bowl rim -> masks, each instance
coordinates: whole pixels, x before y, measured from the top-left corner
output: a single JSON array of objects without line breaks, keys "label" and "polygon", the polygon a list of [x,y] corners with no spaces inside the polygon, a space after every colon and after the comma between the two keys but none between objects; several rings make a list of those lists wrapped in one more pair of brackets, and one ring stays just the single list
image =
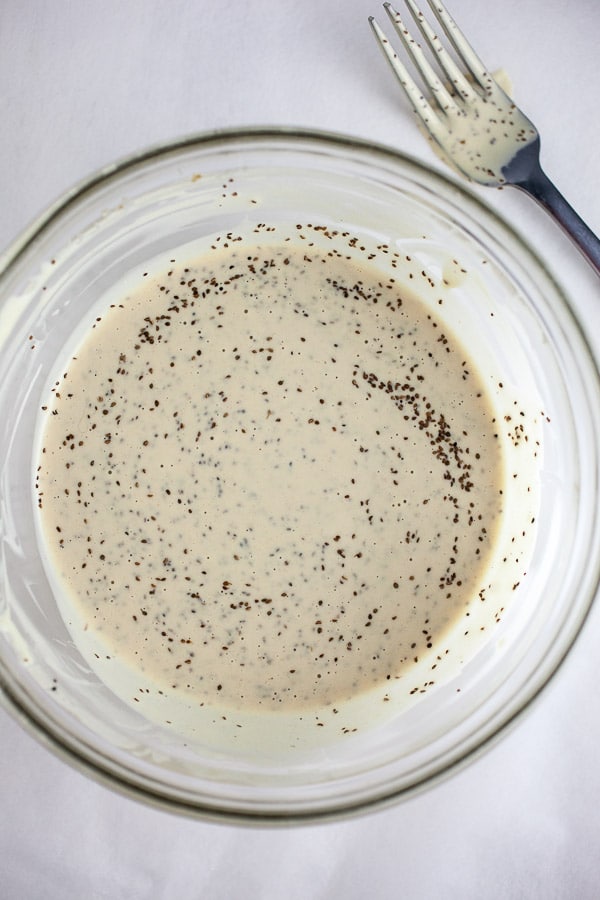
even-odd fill
[{"label": "bowl rim", "polygon": [[488,203],[469,187],[470,183],[451,172],[430,166],[419,158],[387,144],[340,132],[308,127],[257,125],[249,125],[188,133],[171,140],[158,142],[120,157],[98,168],[75,182],[41,210],[0,253],[0,279],[43,230],[47,228],[70,208],[98,187],[115,180],[125,173],[142,167],[153,160],[195,147],[208,147],[219,144],[224,146],[240,141],[261,140],[286,141],[311,141],[347,150],[373,154],[377,157],[407,166],[417,173],[424,174],[460,194],[494,220],[496,225],[503,229],[524,246],[552,281],[568,304],[568,296],[541,257],[525,238]]}]

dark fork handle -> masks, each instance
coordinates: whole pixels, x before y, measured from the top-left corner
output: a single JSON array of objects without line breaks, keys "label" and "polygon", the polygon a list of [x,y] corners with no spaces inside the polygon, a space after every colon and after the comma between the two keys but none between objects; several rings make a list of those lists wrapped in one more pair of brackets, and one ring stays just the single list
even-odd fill
[{"label": "dark fork handle", "polygon": [[540,142],[538,138],[530,144],[522,148],[515,156],[509,165],[502,170],[507,183],[511,184],[533,197],[559,224],[585,257],[599,276],[600,274],[600,240],[574,210],[542,170],[539,159]]}]

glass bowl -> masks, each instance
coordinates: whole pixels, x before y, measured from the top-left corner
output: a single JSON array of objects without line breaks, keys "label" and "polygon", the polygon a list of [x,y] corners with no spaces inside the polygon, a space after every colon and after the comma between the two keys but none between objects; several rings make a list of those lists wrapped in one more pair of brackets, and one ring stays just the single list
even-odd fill
[{"label": "glass bowl", "polygon": [[[555,673],[581,627],[597,589],[599,577],[598,466],[600,393],[597,367],[563,291],[521,237],[464,188],[393,150],[341,136],[310,132],[256,129],[194,136],[109,166],[60,200],[3,255],[0,268],[0,410],[4,424],[0,437],[0,692],[4,705],[54,752],[110,786],[173,811],[210,819],[270,823],[334,818],[395,801],[429,785],[472,758],[514,721]],[[519,583],[505,583],[494,603],[470,609],[470,631],[477,636],[453,666],[440,661],[433,688],[389,704],[384,717],[368,695],[357,697],[352,712],[360,727],[352,734],[325,733],[294,739],[295,722],[276,715],[259,715],[250,741],[240,740],[223,717],[210,713],[193,726],[168,727],[125,700],[119,685],[126,672],[105,678],[67,626],[60,586],[48,571],[37,523],[33,485],[38,451],[38,413],[65,351],[97,311],[97,304],[127,272],[175,248],[258,225],[288,228],[299,222],[355,235],[361,244],[392,247],[398,258],[411,256],[429,282],[444,288],[446,300],[437,312],[482,371],[502,382],[505,395],[529,417],[536,443],[529,496],[506,479],[508,522],[536,521],[522,552],[528,575]],[[451,640],[464,641],[464,621]]]}]

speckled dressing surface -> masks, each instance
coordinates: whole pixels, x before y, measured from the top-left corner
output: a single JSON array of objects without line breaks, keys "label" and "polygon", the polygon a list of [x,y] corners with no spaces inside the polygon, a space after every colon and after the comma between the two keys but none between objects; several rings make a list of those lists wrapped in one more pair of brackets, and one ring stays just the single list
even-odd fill
[{"label": "speckled dressing surface", "polygon": [[[138,285],[100,314],[52,389],[42,415],[43,432],[36,491],[50,558],[78,611],[66,619],[95,631],[105,646],[104,661],[114,656],[133,665],[143,679],[134,701],[145,702],[148,692],[188,694],[197,703],[272,710],[330,706],[378,685],[382,693],[424,656],[435,659],[457,650],[445,635],[458,619],[467,624],[472,599],[485,591],[486,568],[503,503],[503,457],[493,403],[459,341],[417,296],[435,289],[415,264],[418,293],[407,293],[389,268],[390,247],[379,248],[388,270],[377,269],[377,253],[360,252],[353,237],[335,235],[328,253],[310,241],[315,229],[298,225],[292,236],[261,244],[261,226],[247,237],[222,235],[196,260],[172,256],[163,272],[139,272]],[[409,676],[405,692],[417,689]]]}]

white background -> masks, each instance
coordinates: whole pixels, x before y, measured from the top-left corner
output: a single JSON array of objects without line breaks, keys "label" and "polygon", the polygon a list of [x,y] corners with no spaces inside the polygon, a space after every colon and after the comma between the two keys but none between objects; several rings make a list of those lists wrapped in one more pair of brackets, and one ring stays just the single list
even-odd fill
[{"label": "white background", "polygon": [[[461,898],[544,898],[597,898],[600,894],[600,706],[598,657],[600,609],[597,605],[564,667],[523,720],[479,761],[441,785],[390,810],[344,823],[278,830],[252,830],[180,819],[120,797],[67,767],[0,710],[0,897],[4,900],[94,900],[120,898],[132,900],[356,898]],[[417,130],[369,31],[367,15],[385,19],[378,0],[61,0],[0,0],[0,247],[4,248],[44,207],[75,182],[115,158],[182,134],[238,125],[299,125],[345,132],[391,144],[442,168]],[[505,67],[514,82],[514,97],[541,129],[545,169],[593,229],[600,234],[600,3],[596,0],[452,0],[451,11],[491,68]],[[570,291],[596,351],[600,353],[600,282],[533,201],[513,190],[472,189],[524,233]]]}]

